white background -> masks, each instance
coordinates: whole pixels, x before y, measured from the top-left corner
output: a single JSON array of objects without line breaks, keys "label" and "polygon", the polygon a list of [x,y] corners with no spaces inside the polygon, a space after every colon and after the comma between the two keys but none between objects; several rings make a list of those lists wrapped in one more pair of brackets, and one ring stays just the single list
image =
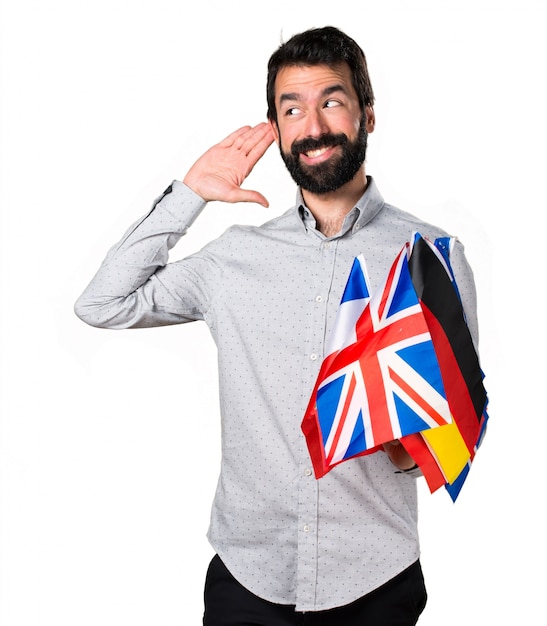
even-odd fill
[{"label": "white background", "polygon": [[[312,26],[336,25],[355,38],[365,49],[376,95],[377,131],[371,136],[367,167],[388,201],[440,225],[462,239],[476,274],[481,332],[481,357],[490,399],[490,429],[459,500],[453,505],[444,489],[431,495],[421,482],[420,507],[423,562],[430,598],[420,625],[545,624],[545,532],[546,524],[545,385],[546,79],[546,3],[538,0],[372,0],[368,2],[301,2],[130,0],[3,0],[1,16],[1,243],[0,622],[3,626],[200,625],[203,577],[211,554],[205,535],[219,464],[215,350],[204,325],[119,332],[88,328],[71,312],[75,300],[91,278],[107,250],[174,178],[181,178],[200,153],[239,126],[264,120],[266,62],[281,40]],[[210,205],[189,235],[186,250],[193,250],[237,221],[259,223],[291,206],[295,188],[272,147],[246,183],[267,195],[272,207]]]}]

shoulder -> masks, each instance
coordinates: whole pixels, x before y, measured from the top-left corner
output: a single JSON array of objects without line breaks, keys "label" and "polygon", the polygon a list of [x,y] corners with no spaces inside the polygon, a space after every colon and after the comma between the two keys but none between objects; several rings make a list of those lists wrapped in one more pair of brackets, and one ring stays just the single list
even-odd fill
[{"label": "shoulder", "polygon": [[448,232],[441,227],[437,225],[422,219],[412,213],[403,210],[386,202],[378,217],[385,222],[385,226],[394,226],[402,228],[407,232],[416,231],[429,239],[434,239],[438,237],[444,237],[451,236]]},{"label": "shoulder", "polygon": [[259,225],[237,224],[232,225],[221,235],[217,241],[243,239],[250,240],[273,236],[277,233],[281,235],[301,229],[302,223],[296,207],[293,207],[284,213],[273,218]]},{"label": "shoulder", "polygon": [[297,208],[293,207],[285,212],[259,225],[245,224],[235,224],[230,226],[220,235],[206,244],[195,256],[206,257],[210,259],[243,258],[258,252],[263,253],[267,250],[271,250],[283,243],[287,244],[294,243],[298,240],[303,229]]}]

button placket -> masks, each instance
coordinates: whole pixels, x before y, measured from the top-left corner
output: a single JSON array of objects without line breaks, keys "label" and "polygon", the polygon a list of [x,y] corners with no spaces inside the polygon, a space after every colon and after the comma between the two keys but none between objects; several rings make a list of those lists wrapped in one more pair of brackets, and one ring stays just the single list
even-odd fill
[{"label": "button placket", "polygon": [[[301,477],[299,483],[298,534],[298,558],[296,591],[298,604],[306,606],[314,606],[316,590],[318,537],[317,538],[318,518],[319,482],[315,478],[305,441],[302,435],[303,455],[301,462]],[[304,367],[309,372],[307,387],[304,391],[303,417],[323,357],[330,293],[333,277],[337,246],[337,240],[321,241],[318,248],[319,262],[315,267],[314,275],[310,276],[315,293],[311,302],[311,324],[307,338],[308,353],[307,362]]]}]

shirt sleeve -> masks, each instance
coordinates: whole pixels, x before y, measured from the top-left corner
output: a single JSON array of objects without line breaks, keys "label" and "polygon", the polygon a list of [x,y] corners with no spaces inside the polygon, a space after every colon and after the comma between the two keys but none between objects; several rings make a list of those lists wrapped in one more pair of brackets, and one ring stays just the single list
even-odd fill
[{"label": "shirt sleeve", "polygon": [[169,251],[180,239],[205,207],[206,202],[180,181],[174,181],[156,201],[148,214],[131,226],[118,243],[111,248],[96,274],[75,304],[74,309],[77,316],[91,326],[114,329],[169,325],[203,319],[208,306],[209,297],[203,276],[210,270],[211,261],[204,257],[168,264]]}]

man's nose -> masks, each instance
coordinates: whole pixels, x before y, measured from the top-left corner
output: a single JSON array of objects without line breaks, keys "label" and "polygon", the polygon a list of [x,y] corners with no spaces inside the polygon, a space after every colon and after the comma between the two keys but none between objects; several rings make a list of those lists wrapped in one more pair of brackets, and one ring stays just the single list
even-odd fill
[{"label": "man's nose", "polygon": [[313,110],[313,109],[307,112],[306,121],[305,135],[309,137],[318,137],[330,131],[323,112],[320,110]]}]

